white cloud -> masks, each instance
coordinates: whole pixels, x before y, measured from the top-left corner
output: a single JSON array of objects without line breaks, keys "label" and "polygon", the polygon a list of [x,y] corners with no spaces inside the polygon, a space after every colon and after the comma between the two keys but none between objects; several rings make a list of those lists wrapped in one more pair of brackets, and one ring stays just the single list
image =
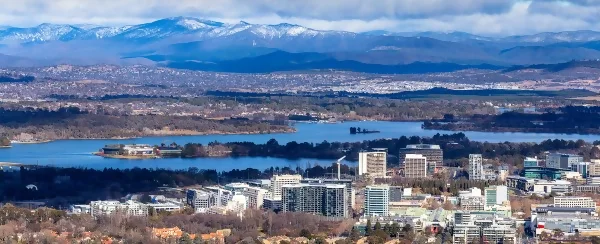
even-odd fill
[{"label": "white cloud", "polygon": [[210,19],[227,22],[236,22],[242,20],[252,23],[274,24],[284,22],[298,24],[317,29],[342,30],[357,32],[375,30],[404,31],[462,31],[487,35],[529,34],[534,32],[588,29],[599,30],[600,10],[600,0],[533,0],[529,1],[517,0],[218,0],[78,0],[19,0],[0,0],[0,25],[31,26],[46,22],[50,23],[73,24],[87,23],[91,24],[112,25],[138,24],[166,17],[185,16]]}]

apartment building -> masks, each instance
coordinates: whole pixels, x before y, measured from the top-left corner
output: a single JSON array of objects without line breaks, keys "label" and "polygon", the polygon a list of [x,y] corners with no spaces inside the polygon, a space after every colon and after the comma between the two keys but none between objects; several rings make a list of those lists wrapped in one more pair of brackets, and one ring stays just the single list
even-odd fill
[{"label": "apartment building", "polygon": [[368,175],[374,178],[385,178],[387,170],[387,149],[373,149],[373,151],[367,152],[359,152],[359,175]]},{"label": "apartment building", "polygon": [[348,192],[345,185],[341,184],[295,184],[291,185],[286,185],[282,186],[282,206],[281,208],[283,212],[304,212],[334,218],[348,218],[350,213],[349,214]]},{"label": "apartment building", "polygon": [[248,208],[255,209],[261,209],[263,206],[265,197],[267,197],[268,191],[264,189],[257,187],[247,187],[243,193],[244,197],[245,195],[247,199]]},{"label": "apartment building", "polygon": [[427,158],[422,155],[418,154],[408,154],[405,156],[404,165],[404,173],[406,178],[424,178],[429,176],[431,176],[426,173],[428,173],[427,166],[428,166],[427,162]]},{"label": "apartment building", "polygon": [[484,179],[483,168],[483,158],[481,154],[470,154],[469,157],[469,169],[468,171],[469,175],[469,179],[474,180],[482,180]]}]

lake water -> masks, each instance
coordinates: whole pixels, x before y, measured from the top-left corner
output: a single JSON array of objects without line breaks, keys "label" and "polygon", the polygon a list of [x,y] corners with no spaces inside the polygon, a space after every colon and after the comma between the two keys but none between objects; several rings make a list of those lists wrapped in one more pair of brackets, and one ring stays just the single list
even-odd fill
[{"label": "lake water", "polygon": [[[51,165],[66,167],[75,166],[100,169],[105,168],[131,168],[136,167],[185,169],[191,167],[206,169],[226,170],[251,168],[264,169],[271,167],[304,167],[307,163],[325,165],[329,165],[333,162],[329,160],[290,160],[274,158],[233,158],[163,159],[129,160],[102,158],[91,154],[107,144],[123,143],[152,144],[168,143],[175,142],[181,145],[192,142],[206,144],[213,141],[225,142],[248,141],[258,143],[264,143],[273,138],[278,140],[280,144],[292,141],[305,142],[319,142],[326,141],[352,142],[375,139],[388,138],[397,138],[401,136],[432,136],[437,133],[444,134],[455,133],[450,131],[422,130],[420,122],[396,122],[367,121],[363,122],[350,122],[335,124],[310,124],[302,123],[296,124],[297,133],[247,135],[218,135],[145,137],[136,139],[118,140],[63,140],[40,144],[14,144],[12,148],[6,149],[0,149],[0,162],[10,162],[30,164]],[[463,132],[472,140],[477,141],[500,142],[508,141],[513,142],[538,142],[548,139],[582,140],[589,141],[600,140],[600,135],[588,135],[537,133],[505,133],[483,132]],[[366,129],[382,131],[381,133],[353,135],[349,134],[349,127],[360,127]]]}]

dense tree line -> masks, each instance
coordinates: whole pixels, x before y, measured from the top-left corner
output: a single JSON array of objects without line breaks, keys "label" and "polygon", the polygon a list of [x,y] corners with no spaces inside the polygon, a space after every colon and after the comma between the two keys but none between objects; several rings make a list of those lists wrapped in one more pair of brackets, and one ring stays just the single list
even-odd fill
[{"label": "dense tree line", "polygon": [[591,133],[596,134],[600,133],[600,124],[597,122],[600,118],[600,107],[595,106],[591,107],[577,106],[568,106],[557,109],[548,111],[538,114],[516,112],[507,112],[497,115],[485,115],[483,114],[473,115],[468,118],[468,122],[464,121],[460,121],[455,123],[442,123],[428,122],[424,123],[424,128],[429,129],[458,130],[503,131],[549,132],[550,133]]},{"label": "dense tree line", "polygon": [[241,96],[235,97],[202,97],[184,100],[187,102],[196,105],[203,105],[216,102],[227,104],[228,106],[245,105],[256,108],[267,108],[288,114],[289,113],[294,114],[290,119],[297,120],[313,120],[317,118],[305,115],[306,113],[329,114],[334,115],[340,119],[370,119],[400,121],[410,121],[443,118],[444,114],[452,113],[458,116],[465,116],[479,113],[484,114],[495,113],[495,109],[491,106],[485,104],[478,100],[470,100],[464,99],[459,101],[442,99],[420,100],[402,100],[382,98],[333,97],[317,96],[267,96],[245,97]]},{"label": "dense tree line", "polygon": [[[84,203],[94,200],[119,199],[130,193],[155,191],[159,187],[182,187],[194,185],[210,185],[218,183],[223,184],[234,181],[269,178],[274,174],[288,174],[297,173],[309,177],[321,177],[338,170],[336,165],[324,166],[316,165],[305,169],[299,168],[280,167],[270,168],[263,171],[250,168],[241,170],[237,169],[225,172],[218,172],[214,170],[202,170],[195,168],[190,168],[186,170],[146,169],[135,168],[131,169],[106,169],[102,170],[75,168],[64,168],[40,167],[32,169],[22,168],[18,171],[0,171],[0,202],[11,201],[42,200],[48,201],[48,205],[58,207],[66,207],[71,203]],[[353,174],[352,170],[344,164],[341,168],[342,174]],[[38,188],[29,190],[26,186],[32,184]]]},{"label": "dense tree line", "polygon": [[16,234],[21,234],[24,243],[61,243],[58,237],[46,234],[51,231],[59,234],[68,233],[68,239],[77,239],[82,237],[85,232],[91,232],[93,240],[98,241],[104,236],[124,241],[124,243],[208,243],[197,239],[193,240],[189,239],[185,242],[176,239],[162,240],[153,236],[150,228],[169,228],[177,226],[187,233],[194,234],[204,234],[214,232],[220,229],[232,229],[232,234],[226,238],[225,243],[237,243],[244,240],[249,240],[252,244],[260,236],[265,235],[269,236],[284,235],[295,237],[308,233],[312,236],[324,236],[333,235],[338,236],[350,232],[353,221],[327,221],[317,216],[301,213],[281,213],[277,214],[270,212],[265,213],[260,210],[247,210],[241,219],[235,215],[223,215],[172,213],[162,213],[148,217],[127,217],[120,214],[95,218],[88,215],[68,215],[63,211],[45,208],[33,210],[18,208],[8,204],[0,208],[0,242],[5,243],[16,243]]},{"label": "dense tree line", "polygon": [[41,140],[93,138],[112,138],[133,137],[151,135],[168,135],[172,133],[192,134],[249,133],[265,133],[291,131],[290,127],[260,122],[234,119],[217,121],[209,120],[199,117],[183,117],[154,115],[116,116],[101,114],[89,114],[74,107],[68,107],[53,111],[42,109],[8,110],[0,107],[0,133],[12,137],[20,136],[24,134],[37,140]]},{"label": "dense tree line", "polygon": [[[471,154],[483,154],[484,158],[492,159],[501,158],[508,162],[517,163],[527,156],[540,156],[546,151],[569,150],[581,150],[587,144],[582,140],[573,141],[561,140],[547,140],[540,143],[523,143],[511,142],[495,143],[471,141],[462,133],[438,135],[431,137],[421,137],[417,136],[388,139],[366,140],[362,142],[332,142],[310,143],[304,142],[300,143],[293,141],[282,145],[273,138],[263,145],[250,142],[233,142],[221,144],[231,151],[230,155],[236,157],[248,156],[253,157],[276,157],[292,159],[306,158],[329,159],[334,160],[346,155],[349,161],[358,161],[358,152],[375,148],[387,148],[390,155],[389,162],[397,163],[397,156],[400,150],[410,144],[435,144],[440,145],[444,152],[444,158],[450,162],[467,158]],[[184,157],[206,157],[206,147],[201,144],[186,144],[183,153]],[[511,160],[507,157],[515,158],[519,160]],[[220,144],[215,141],[211,145]]]}]

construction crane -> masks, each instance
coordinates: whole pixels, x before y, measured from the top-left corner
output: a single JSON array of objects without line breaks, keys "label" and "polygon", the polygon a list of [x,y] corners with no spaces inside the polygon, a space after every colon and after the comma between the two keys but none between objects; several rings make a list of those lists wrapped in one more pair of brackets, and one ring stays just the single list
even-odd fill
[{"label": "construction crane", "polygon": [[341,171],[340,169],[341,161],[345,159],[347,157],[345,156],[344,156],[340,158],[336,161],[337,165],[337,179],[340,180],[341,178]]}]

